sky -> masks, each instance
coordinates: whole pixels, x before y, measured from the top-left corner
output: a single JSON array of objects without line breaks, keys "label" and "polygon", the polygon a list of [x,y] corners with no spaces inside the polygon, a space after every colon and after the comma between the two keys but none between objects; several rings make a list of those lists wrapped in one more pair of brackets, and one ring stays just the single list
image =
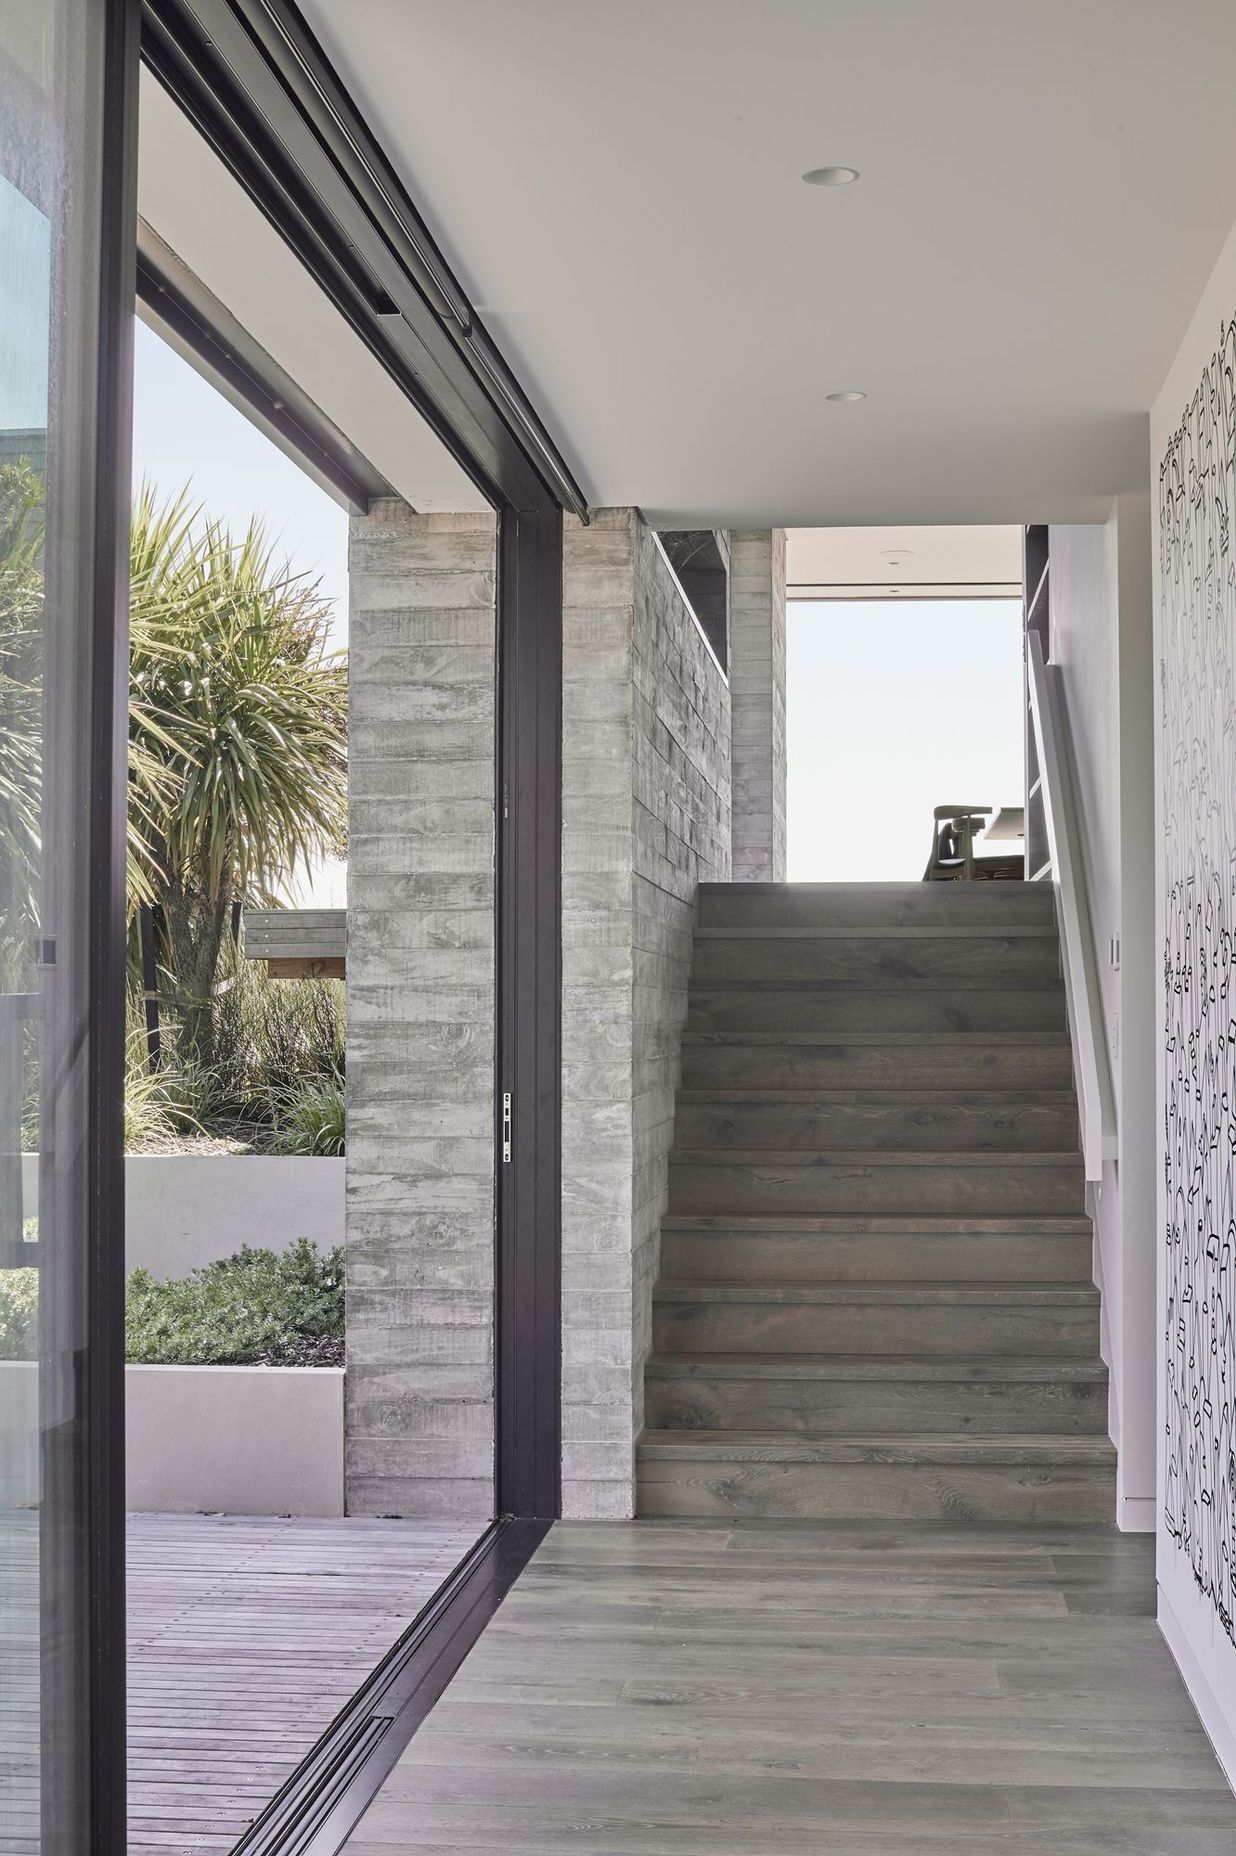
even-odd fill
[{"label": "sky", "polygon": [[1021,607],[1019,601],[928,601],[792,602],[787,611],[787,872],[791,881],[919,880],[928,861],[934,806],[1023,804],[1023,763]]},{"label": "sky", "polygon": [[[162,501],[189,483],[193,500],[241,534],[255,513],[264,519],[269,537],[296,570],[320,579],[322,592],[334,604],[333,641],[341,646],[347,642],[347,512],[141,320],[136,321],[133,466],[135,491],[144,479],[155,487]],[[342,907],[346,905],[346,866],[329,859],[308,876],[299,878],[291,899],[303,906]]]},{"label": "sky", "polygon": [[322,579],[322,592],[335,603],[335,636],[341,645],[347,637],[347,512],[141,320],[136,322],[134,426],[134,486],[146,479],[165,497],[190,482],[193,498],[241,533],[254,513],[264,516],[270,536],[296,568]]},{"label": "sky", "polygon": [[47,423],[48,339],[50,300],[51,232],[48,220],[4,175],[0,177],[0,430],[17,431],[43,428]]}]

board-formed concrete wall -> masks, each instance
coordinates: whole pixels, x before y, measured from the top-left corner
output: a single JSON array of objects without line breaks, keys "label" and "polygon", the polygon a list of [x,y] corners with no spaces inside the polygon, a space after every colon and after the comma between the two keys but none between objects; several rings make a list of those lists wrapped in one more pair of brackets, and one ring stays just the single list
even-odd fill
[{"label": "board-formed concrete wall", "polygon": [[564,1512],[571,1516],[626,1516],[632,1512],[634,1443],[642,1423],[642,1388],[672,1132],[680,1031],[686,1008],[697,883],[730,876],[730,715],[728,687],[656,538],[635,510],[606,510],[587,528],[568,521],[564,541],[563,1007],[563,1300]]},{"label": "board-formed concrete wall", "polygon": [[787,751],[785,687],[786,675],[786,539],[784,530],[731,530],[730,635],[729,677],[732,702],[732,873],[734,881],[779,882],[786,878],[786,819]]},{"label": "board-formed concrete wall", "polygon": [[349,1512],[485,1520],[493,1506],[494,1235],[494,794],[496,522],[492,515],[419,514],[389,498],[352,523],[350,545],[347,1272],[346,1473]]}]

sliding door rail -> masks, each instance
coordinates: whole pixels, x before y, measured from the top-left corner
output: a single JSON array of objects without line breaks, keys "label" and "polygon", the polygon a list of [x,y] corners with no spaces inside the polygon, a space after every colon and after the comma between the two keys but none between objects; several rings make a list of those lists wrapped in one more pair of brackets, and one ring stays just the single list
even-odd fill
[{"label": "sliding door rail", "polygon": [[504,1519],[493,1523],[339,1714],[324,1735],[236,1845],[233,1856],[336,1856],[419,1726],[435,1704],[547,1532],[549,1523]]},{"label": "sliding door rail", "polygon": [[146,62],[342,313],[404,389],[460,465],[494,503],[527,510],[566,509],[587,521],[586,498],[567,462],[466,296],[383,152],[290,0],[144,0],[143,54]]}]

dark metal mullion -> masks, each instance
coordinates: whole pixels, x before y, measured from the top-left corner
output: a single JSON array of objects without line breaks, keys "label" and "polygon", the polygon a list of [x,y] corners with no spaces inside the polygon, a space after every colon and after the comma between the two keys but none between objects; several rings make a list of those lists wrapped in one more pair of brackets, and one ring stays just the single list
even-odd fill
[{"label": "dark metal mullion", "polygon": [[91,1647],[90,1702],[92,1856],[121,1856],[126,1846],[127,1746],[125,1663],[125,1516],[124,1345],[125,1231],[123,1111],[125,1038],[126,864],[129,550],[137,195],[137,118],[140,12],[137,0],[108,0],[106,12],[100,250],[100,294],[93,562],[89,977],[87,1418],[89,1498]]},{"label": "dark metal mullion", "polygon": [[561,515],[506,511],[501,522],[499,779],[501,792],[499,910],[500,1033],[498,1091],[512,1093],[512,1163],[498,1168],[498,1424],[496,1478],[499,1512],[552,1519],[560,1511],[561,965]]}]

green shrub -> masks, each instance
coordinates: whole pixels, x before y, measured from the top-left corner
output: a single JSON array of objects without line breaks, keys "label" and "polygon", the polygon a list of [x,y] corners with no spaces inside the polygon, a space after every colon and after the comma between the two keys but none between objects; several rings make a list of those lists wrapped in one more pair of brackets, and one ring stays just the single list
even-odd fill
[{"label": "green shrub", "polygon": [[343,1248],[320,1254],[315,1244],[303,1238],[282,1253],[245,1247],[232,1257],[209,1264],[185,1278],[162,1282],[140,1268],[130,1274],[126,1293],[126,1358],[132,1362],[158,1364],[333,1363],[341,1359],[344,1324]]},{"label": "green shrub", "polygon": [[188,1107],[176,1073],[162,1069],[151,1071],[146,1060],[145,1035],[143,1031],[135,1042],[131,1037],[127,1053],[124,1090],[124,1140],[126,1152],[157,1151],[172,1148],[180,1134],[202,1132],[200,1123]]},{"label": "green shrub", "polygon": [[336,1157],[345,1154],[345,1091],[342,1077],[332,1076],[300,1083],[276,1110],[276,1128],[268,1146],[273,1153],[314,1157]]},{"label": "green shrub", "polygon": [[36,1359],[37,1351],[38,1273],[32,1266],[0,1270],[0,1359],[15,1360]]}]

